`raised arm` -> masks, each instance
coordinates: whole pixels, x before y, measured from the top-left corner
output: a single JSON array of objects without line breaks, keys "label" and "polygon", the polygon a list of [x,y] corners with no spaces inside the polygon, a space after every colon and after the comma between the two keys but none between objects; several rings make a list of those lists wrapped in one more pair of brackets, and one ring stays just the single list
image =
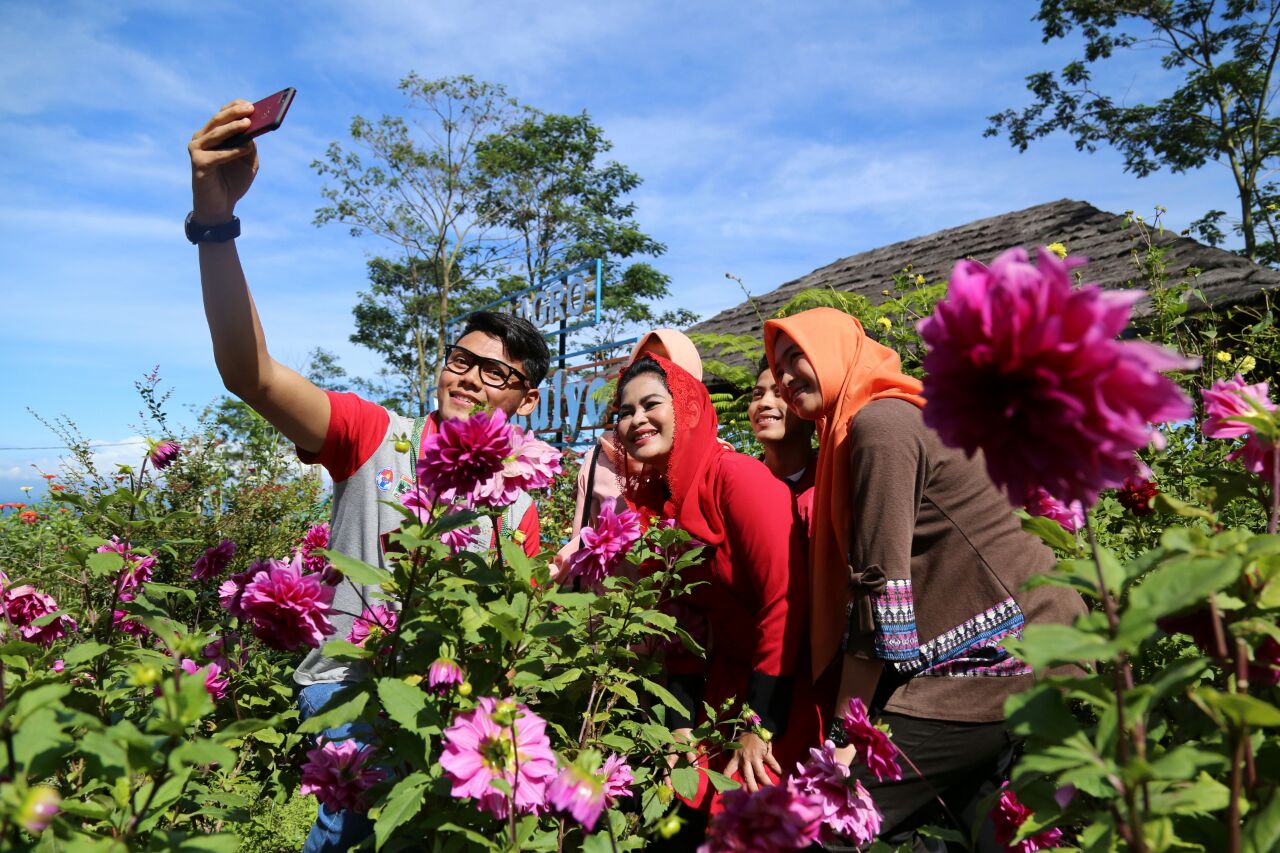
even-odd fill
[{"label": "raised arm", "polygon": [[[216,365],[227,390],[247,403],[300,448],[313,453],[321,451],[331,413],[327,395],[309,380],[270,357],[258,315],[233,241],[199,243],[199,260],[204,306],[212,340]],[[231,221],[236,203],[248,192],[259,165],[254,141],[234,149],[216,150],[216,146],[248,126],[253,104],[238,99],[224,106],[193,136],[188,147],[192,165],[193,219],[197,225],[212,226]]]}]

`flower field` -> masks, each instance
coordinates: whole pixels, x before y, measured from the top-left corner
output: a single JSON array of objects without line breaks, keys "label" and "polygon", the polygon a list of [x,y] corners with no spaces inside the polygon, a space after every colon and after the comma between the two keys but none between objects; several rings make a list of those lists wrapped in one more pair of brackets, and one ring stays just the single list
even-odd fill
[{"label": "flower field", "polygon": [[[725,794],[703,850],[790,850],[838,836],[869,844],[881,825],[876,805],[827,743],[783,783],[750,794],[723,775],[696,769],[664,718],[680,701],[665,687],[663,653],[706,643],[677,607],[704,548],[670,524],[644,524],[634,512],[605,512],[559,579],[551,562],[571,514],[575,462],[495,414],[448,422],[427,441],[414,486],[395,505],[404,522],[389,538],[385,569],[330,550],[327,503],[318,480],[289,462],[289,449],[262,437],[230,441],[209,421],[185,436],[170,434],[154,375],[140,385],[159,438],[134,465],[103,473],[72,433],[67,467],[34,480],[28,500],[0,508],[0,849],[221,851],[297,849],[318,805],[369,811],[373,848],[432,849],[633,850],[657,845],[681,832],[676,795],[693,796],[701,775]],[[1045,677],[1006,706],[1011,728],[1027,742],[1007,788],[993,795],[988,808],[997,842],[1011,850],[1271,850],[1280,847],[1280,709],[1276,704],[1280,679],[1280,418],[1270,390],[1280,346],[1269,307],[1200,311],[1194,281],[1167,282],[1152,248],[1137,253],[1154,310],[1138,324],[1139,338],[1120,340],[1137,297],[1087,286],[1088,267],[1050,250],[958,265],[948,295],[914,316],[921,299],[898,298],[863,322],[904,351],[923,353],[927,421],[951,445],[982,452],[993,480],[1017,498],[1024,525],[1056,549],[1062,562],[1047,582],[1076,588],[1092,607],[1074,626],[1033,626],[1006,644]],[[856,762],[880,779],[898,778],[910,762],[856,702],[842,712]],[[304,652],[317,649],[360,675],[303,719],[291,677]],[[705,753],[730,749],[755,716],[748,706],[728,702],[694,733]],[[531,557],[499,518],[523,490],[539,499],[544,553]],[[373,591],[358,612],[338,613],[334,586],[345,579]],[[981,827],[955,821],[926,831],[959,846],[972,843]],[[354,740],[323,735],[349,725]]]}]

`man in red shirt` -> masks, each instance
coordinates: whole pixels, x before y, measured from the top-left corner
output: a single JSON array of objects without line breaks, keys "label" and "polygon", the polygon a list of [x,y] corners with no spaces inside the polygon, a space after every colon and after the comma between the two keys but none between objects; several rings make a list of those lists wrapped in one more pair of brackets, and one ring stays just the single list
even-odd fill
[{"label": "man in red shirt", "polygon": [[[248,404],[296,444],[300,459],[324,465],[335,481],[331,547],[374,565],[384,564],[385,536],[399,526],[403,517],[389,505],[414,482],[414,471],[424,438],[438,429],[441,418],[466,418],[478,409],[498,409],[510,416],[530,414],[539,401],[539,387],[549,368],[549,353],[542,335],[527,321],[502,314],[480,313],[470,316],[461,336],[448,349],[438,381],[438,411],[424,419],[405,418],[354,394],[328,393],[272,358],[233,242],[240,229],[233,209],[249,188],[259,167],[254,142],[222,151],[216,146],[247,128],[253,105],[236,100],[222,108],[193,137],[188,147],[192,165],[193,209],[186,223],[187,238],[198,247],[204,304],[218,370],[227,389]],[[318,712],[342,686],[365,677],[359,667],[331,659],[313,649],[295,673],[304,718]],[[373,826],[364,814],[328,811],[323,806],[304,851],[344,850],[368,836]],[[344,638],[374,590],[343,580],[335,592],[335,637]],[[527,554],[541,550],[537,514],[530,498],[523,494],[498,523],[508,529],[520,529]],[[483,518],[477,547],[489,547],[499,533]],[[349,726],[324,732],[331,741],[353,737]],[[399,436],[412,436],[407,449]]]}]

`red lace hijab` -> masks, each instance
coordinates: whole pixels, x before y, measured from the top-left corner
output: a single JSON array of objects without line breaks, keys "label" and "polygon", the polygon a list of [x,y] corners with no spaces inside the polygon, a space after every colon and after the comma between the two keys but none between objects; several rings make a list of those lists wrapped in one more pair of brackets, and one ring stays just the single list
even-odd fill
[{"label": "red lace hijab", "polygon": [[[724,519],[714,495],[713,481],[718,467],[717,460],[727,450],[718,440],[718,419],[706,387],[683,368],[660,356],[645,354],[633,363],[653,362],[664,379],[672,400],[674,419],[673,447],[664,467],[636,463],[626,457],[621,438],[615,432],[611,454],[627,505],[641,514],[646,526],[652,517],[673,518],[680,527],[705,544],[713,546],[724,540]],[[620,404],[623,387],[620,381],[614,404]]]}]

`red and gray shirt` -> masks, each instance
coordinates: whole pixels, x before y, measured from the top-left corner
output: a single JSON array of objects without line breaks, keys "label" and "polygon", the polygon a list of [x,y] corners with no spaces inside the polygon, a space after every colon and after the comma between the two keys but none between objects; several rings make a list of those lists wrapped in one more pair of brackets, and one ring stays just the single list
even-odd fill
[{"label": "red and gray shirt", "polygon": [[[373,565],[389,568],[384,549],[387,535],[400,527],[404,517],[390,505],[414,485],[417,458],[421,455],[423,441],[439,430],[439,413],[433,413],[421,423],[421,439],[412,453],[395,451],[396,435],[411,436],[415,430],[415,419],[400,416],[355,394],[328,392],[331,410],[329,425],[321,450],[316,455],[298,449],[298,456],[304,463],[324,465],[334,482],[330,548]],[[343,579],[335,591],[331,621],[336,630],[331,639],[345,639],[361,610],[383,602],[378,587],[362,586]],[[309,652],[293,676],[298,685],[357,681],[364,675],[360,667],[325,657],[318,648]],[[523,492],[501,520],[504,527],[524,533],[523,549],[532,556],[540,551],[540,528],[535,504],[529,496]],[[494,532],[487,517],[476,521],[480,529],[477,550],[486,549],[494,543]]]}]

